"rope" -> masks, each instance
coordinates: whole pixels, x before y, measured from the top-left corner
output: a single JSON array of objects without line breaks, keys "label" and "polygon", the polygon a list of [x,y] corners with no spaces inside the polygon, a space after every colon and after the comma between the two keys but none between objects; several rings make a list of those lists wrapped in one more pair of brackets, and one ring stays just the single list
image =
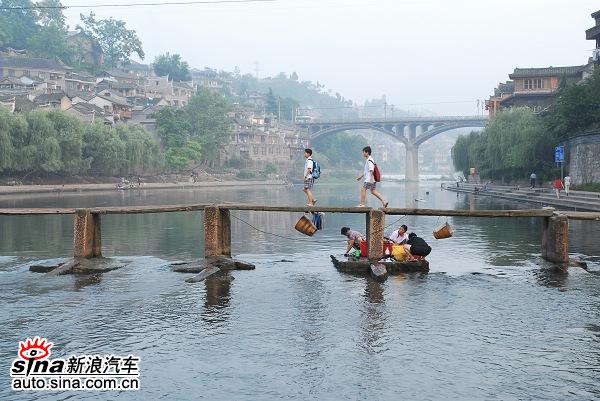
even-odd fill
[{"label": "rope", "polygon": [[296,241],[300,239],[304,240],[306,238],[300,238],[302,237],[295,238],[289,237],[282,235],[265,231],[258,228],[249,223],[242,219],[230,213],[230,216],[239,221],[247,225],[255,230],[264,234],[273,236],[288,240]]}]

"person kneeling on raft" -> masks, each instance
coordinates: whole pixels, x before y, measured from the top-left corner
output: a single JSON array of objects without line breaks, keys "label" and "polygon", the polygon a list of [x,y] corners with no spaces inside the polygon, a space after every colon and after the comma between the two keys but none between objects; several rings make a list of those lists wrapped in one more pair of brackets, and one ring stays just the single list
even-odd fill
[{"label": "person kneeling on raft", "polygon": [[349,252],[353,249],[360,249],[360,245],[361,241],[364,241],[364,236],[360,233],[356,231],[352,230],[348,227],[341,227],[341,234],[348,238],[348,244],[344,256],[349,256]]},{"label": "person kneeling on raft", "polygon": [[419,237],[413,232],[408,235],[408,241],[404,246],[411,256],[412,259],[418,260],[423,259],[430,254],[432,249],[426,242],[426,241]]}]

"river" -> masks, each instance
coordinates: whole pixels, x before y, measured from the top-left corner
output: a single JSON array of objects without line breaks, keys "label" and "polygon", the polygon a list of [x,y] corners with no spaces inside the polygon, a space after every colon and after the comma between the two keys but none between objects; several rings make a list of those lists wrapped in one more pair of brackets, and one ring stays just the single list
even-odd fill
[{"label": "river", "polygon": [[[588,260],[588,271],[573,266],[567,274],[558,273],[540,257],[541,221],[535,218],[495,219],[447,218],[455,230],[454,238],[435,241],[431,231],[446,219],[434,217],[387,217],[386,224],[406,224],[431,244],[430,273],[391,276],[385,283],[337,272],[328,255],[343,253],[344,239],[338,231],[343,224],[364,232],[364,216],[327,214],[324,230],[309,239],[292,230],[299,213],[232,212],[233,254],[256,265],[256,271],[233,271],[229,275],[194,284],[184,283],[188,275],[169,271],[168,262],[203,257],[202,212],[141,215],[111,215],[102,217],[103,255],[117,257],[128,266],[105,274],[60,276],[46,279],[27,270],[32,260],[72,255],[72,216],[0,216],[0,399],[19,400],[116,399],[116,392],[13,392],[10,388],[9,365],[17,355],[19,341],[38,335],[54,342],[52,357],[85,354],[140,355],[141,390],[118,393],[118,399],[243,400],[314,399],[425,400],[440,399],[535,400],[600,399],[600,222],[572,222],[570,250]],[[247,202],[259,204],[302,204],[306,201],[300,188],[258,188],[145,191],[38,195],[0,198],[0,207],[71,207],[220,202]],[[437,182],[406,186],[401,183],[386,183],[382,190],[394,207],[498,209],[524,208],[528,205],[442,191]],[[315,183],[319,205],[358,205],[358,186]],[[284,238],[256,231],[252,226]]]}]

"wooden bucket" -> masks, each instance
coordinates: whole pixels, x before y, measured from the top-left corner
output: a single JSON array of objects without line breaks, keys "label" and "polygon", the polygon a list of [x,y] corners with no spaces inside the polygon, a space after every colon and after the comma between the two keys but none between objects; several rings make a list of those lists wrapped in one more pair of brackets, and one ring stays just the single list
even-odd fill
[{"label": "wooden bucket", "polygon": [[317,230],[317,229],[310,219],[303,215],[298,221],[295,226],[295,229],[300,232],[308,236],[313,236]]},{"label": "wooden bucket", "polygon": [[446,222],[441,226],[433,232],[434,238],[437,239],[441,239],[448,238],[453,236],[453,231],[449,224]]}]

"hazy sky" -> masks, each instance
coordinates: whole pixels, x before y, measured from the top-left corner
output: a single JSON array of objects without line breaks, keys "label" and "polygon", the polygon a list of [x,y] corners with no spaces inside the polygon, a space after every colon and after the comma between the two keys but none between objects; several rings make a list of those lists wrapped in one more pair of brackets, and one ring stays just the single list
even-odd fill
[{"label": "hazy sky", "polygon": [[[259,62],[259,77],[296,71],[302,80],[317,81],[359,103],[386,94],[389,103],[408,110],[428,109],[442,115],[477,114],[477,99],[487,99],[498,82],[506,80],[515,67],[542,67],[586,64],[594,43],[585,39],[585,30],[595,24],[590,14],[600,8],[598,0],[323,0],[281,0],[269,3],[185,5],[121,8],[99,8],[93,10],[100,19],[112,16],[126,21],[128,27],[136,30],[143,43],[147,63],[163,52],[179,53],[194,67],[209,67],[231,71],[236,65],[244,72],[254,73],[255,62]],[[63,0],[63,5],[119,4],[141,2],[156,2],[160,0]],[[79,22],[79,13],[89,13],[90,9],[77,8],[64,11],[72,28]]]}]

